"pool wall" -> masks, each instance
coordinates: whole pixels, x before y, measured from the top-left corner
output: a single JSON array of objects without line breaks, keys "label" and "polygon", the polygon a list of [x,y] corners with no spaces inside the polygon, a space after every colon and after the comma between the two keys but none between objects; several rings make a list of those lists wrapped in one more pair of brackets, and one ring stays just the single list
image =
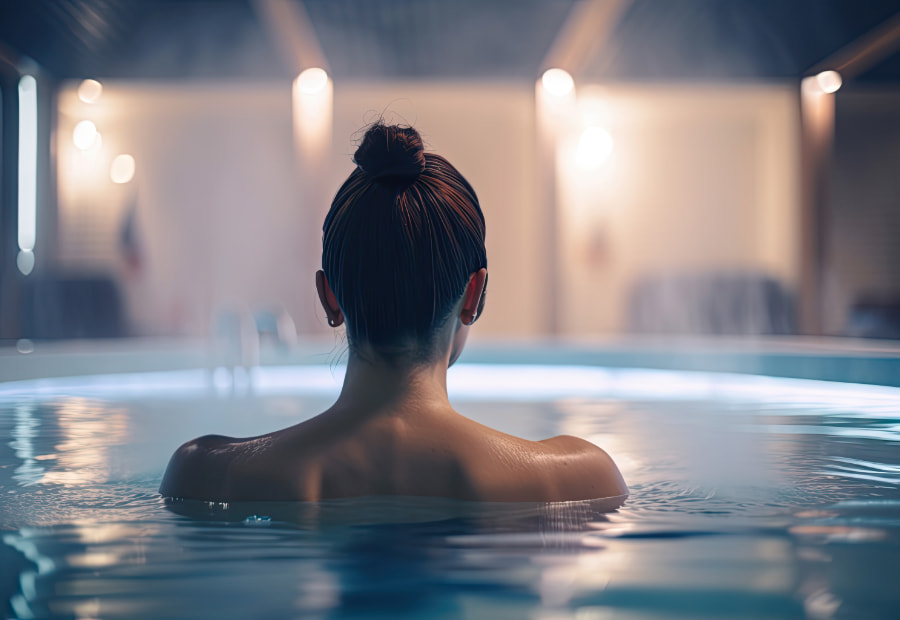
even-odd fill
[{"label": "pool wall", "polygon": [[[813,338],[725,339],[673,339],[627,338],[600,340],[473,340],[460,358],[460,363],[550,364],[740,373],[780,377],[824,380],[900,387],[900,342]],[[213,348],[204,341],[124,339],[81,341],[20,343],[12,342],[0,347],[0,382],[40,378],[214,367],[220,365]],[[259,356],[260,364],[266,366],[338,363],[345,357],[346,345],[335,339],[308,340],[292,348],[263,347]]]}]

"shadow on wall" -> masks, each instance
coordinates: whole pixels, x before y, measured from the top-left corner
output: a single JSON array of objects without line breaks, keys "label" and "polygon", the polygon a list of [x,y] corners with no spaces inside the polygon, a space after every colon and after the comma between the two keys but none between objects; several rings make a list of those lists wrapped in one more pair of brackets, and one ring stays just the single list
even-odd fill
[{"label": "shadow on wall", "polygon": [[846,335],[856,337],[894,339],[900,340],[900,295],[881,295],[869,294],[861,296],[851,307],[845,330]]},{"label": "shadow on wall", "polygon": [[55,274],[36,278],[29,278],[23,286],[21,302],[21,328],[22,338],[37,339],[116,338],[128,335],[119,287],[111,276],[99,274]]},{"label": "shadow on wall", "polygon": [[[710,272],[706,273],[657,274],[643,277],[632,287],[628,299],[628,331],[632,333],[706,335],[789,335],[797,333],[796,314],[793,296],[779,281],[763,274],[740,272]],[[100,274],[56,274],[28,280],[21,291],[21,333],[24,338],[45,340],[53,339],[116,338],[130,335],[119,286],[111,276]],[[869,296],[859,298],[852,308],[842,335],[854,337],[900,339],[900,297]],[[296,329],[289,315],[282,309],[278,313],[260,311],[248,318],[255,339],[273,340],[280,346],[290,347],[296,340]],[[217,335],[221,337],[223,314],[217,317]]]},{"label": "shadow on wall", "polygon": [[774,278],[762,274],[742,272],[710,272],[706,273],[656,274],[641,278],[630,291],[628,302],[629,331],[634,333],[740,335],[786,335],[796,333],[795,306],[791,294]]}]

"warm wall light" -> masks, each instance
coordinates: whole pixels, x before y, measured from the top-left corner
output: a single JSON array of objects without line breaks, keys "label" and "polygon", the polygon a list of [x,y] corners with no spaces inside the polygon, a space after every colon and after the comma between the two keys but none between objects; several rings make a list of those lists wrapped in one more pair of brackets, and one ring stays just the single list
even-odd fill
[{"label": "warm wall light", "polygon": [[814,76],[809,76],[803,79],[801,85],[802,92],[811,96],[815,96],[825,94],[833,94],[842,87],[842,77],[837,71],[829,70],[818,73]]},{"label": "warm wall light", "polygon": [[550,94],[557,97],[563,97],[569,94],[574,88],[574,81],[571,75],[563,69],[556,68],[552,68],[545,71],[541,79],[544,89]]},{"label": "warm wall light", "polygon": [[823,94],[821,89],[815,77],[816,76],[809,76],[801,79],[801,94],[809,96],[818,96]]},{"label": "warm wall light", "polygon": [[829,94],[833,93],[840,89],[842,82],[841,76],[837,71],[829,70],[821,72],[815,76],[816,81],[819,87],[824,93]]},{"label": "warm wall light", "polygon": [[613,149],[614,144],[613,140],[608,131],[598,126],[591,126],[584,129],[579,139],[576,152],[576,163],[579,167],[587,169],[595,169],[600,167],[609,157]]},{"label": "warm wall light", "polygon": [[292,92],[293,108],[293,125],[298,146],[305,157],[310,156],[318,160],[329,149],[333,114],[333,87],[327,73],[319,68],[312,68],[304,71],[294,80]]},{"label": "warm wall light", "polygon": [[323,92],[328,82],[328,76],[327,72],[320,68],[309,68],[300,73],[296,81],[296,87],[302,93],[308,95],[315,95]]},{"label": "warm wall light", "polygon": [[124,184],[129,182],[133,179],[135,172],[135,160],[130,154],[120,154],[115,157],[112,162],[110,168],[110,178],[114,184]]},{"label": "warm wall light", "polygon": [[76,147],[81,150],[87,151],[100,141],[100,135],[96,128],[95,124],[91,121],[87,120],[83,120],[76,124],[73,133],[73,141]]},{"label": "warm wall light", "polygon": [[99,81],[91,79],[84,79],[78,87],[77,93],[80,100],[86,103],[92,103],[98,100],[102,93],[103,88],[101,83]]}]

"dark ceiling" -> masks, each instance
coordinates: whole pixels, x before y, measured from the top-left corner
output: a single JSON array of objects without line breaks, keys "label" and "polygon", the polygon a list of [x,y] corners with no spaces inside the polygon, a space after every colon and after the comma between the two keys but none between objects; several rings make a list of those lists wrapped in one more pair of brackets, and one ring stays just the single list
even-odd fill
[{"label": "dark ceiling", "polygon": [[[263,79],[293,78],[293,69],[286,65],[251,0],[0,0],[0,43],[37,62],[57,78],[198,79],[224,78]],[[900,0],[633,0],[603,45],[589,58],[579,78],[602,80],[729,80],[794,78],[900,11]],[[303,4],[335,79],[445,79],[532,80],[540,73],[542,61],[576,0],[294,0]],[[864,81],[900,82],[900,54],[895,54],[859,77]]]}]

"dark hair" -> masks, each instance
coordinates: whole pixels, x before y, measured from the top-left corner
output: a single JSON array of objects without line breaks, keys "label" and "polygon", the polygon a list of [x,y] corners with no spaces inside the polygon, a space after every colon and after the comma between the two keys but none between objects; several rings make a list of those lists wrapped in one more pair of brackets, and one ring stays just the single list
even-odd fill
[{"label": "dark hair", "polygon": [[484,218],[474,189],[444,157],[424,151],[421,138],[414,128],[377,123],[368,129],[353,158],[357,166],[337,192],[323,226],[322,267],[344,315],[350,347],[365,341],[381,355],[392,357],[414,353],[419,359],[429,359],[434,352],[434,337],[465,290],[470,275],[486,265]]}]

